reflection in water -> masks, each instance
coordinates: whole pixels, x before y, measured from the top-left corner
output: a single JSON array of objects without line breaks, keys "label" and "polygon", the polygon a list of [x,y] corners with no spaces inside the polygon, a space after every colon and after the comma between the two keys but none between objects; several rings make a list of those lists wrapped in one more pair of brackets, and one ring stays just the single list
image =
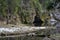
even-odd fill
[{"label": "reflection in water", "polygon": [[0,40],[42,40],[44,38],[40,37],[30,36],[21,36],[19,37],[12,37],[4,38],[0,38]]}]

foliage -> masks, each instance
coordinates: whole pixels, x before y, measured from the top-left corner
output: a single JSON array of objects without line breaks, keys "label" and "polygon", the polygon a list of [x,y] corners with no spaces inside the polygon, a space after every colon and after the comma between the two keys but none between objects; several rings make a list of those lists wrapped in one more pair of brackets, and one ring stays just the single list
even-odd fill
[{"label": "foliage", "polygon": [[[15,20],[13,17],[15,16],[17,21],[19,22],[20,20],[22,23],[29,24],[29,23],[32,24],[33,18],[34,15],[31,14],[37,14],[40,15],[40,16],[42,20],[45,20],[45,18],[47,18],[48,15],[48,12],[45,12],[45,10],[50,10],[53,9],[53,5],[55,5],[55,2],[57,1],[58,2],[59,0],[45,0],[44,3],[41,4],[40,2],[40,0],[25,0],[25,1],[24,0],[0,0],[0,17],[2,15],[2,17],[6,18],[6,19],[10,19],[11,21],[13,20],[15,22],[14,20]],[[8,18],[9,16],[8,14],[10,14],[11,18]],[[44,5],[44,6],[43,6]],[[7,17],[7,18],[6,17]],[[19,20],[19,21],[18,21]]]},{"label": "foliage", "polygon": [[39,0],[33,0],[33,4],[36,12],[41,16],[42,10],[42,4],[40,4]]},{"label": "foliage", "polygon": [[7,9],[7,0],[0,0],[0,13],[2,16],[2,17],[7,15],[7,11],[6,13]]}]

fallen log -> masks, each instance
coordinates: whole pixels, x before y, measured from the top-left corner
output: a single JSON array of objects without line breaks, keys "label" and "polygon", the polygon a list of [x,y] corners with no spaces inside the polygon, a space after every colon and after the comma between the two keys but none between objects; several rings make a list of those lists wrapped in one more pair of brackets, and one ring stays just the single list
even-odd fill
[{"label": "fallen log", "polygon": [[28,33],[35,32],[39,30],[43,30],[44,28],[44,30],[51,29],[55,29],[55,27],[12,27],[8,28],[0,28],[0,36],[13,35],[23,34]]}]

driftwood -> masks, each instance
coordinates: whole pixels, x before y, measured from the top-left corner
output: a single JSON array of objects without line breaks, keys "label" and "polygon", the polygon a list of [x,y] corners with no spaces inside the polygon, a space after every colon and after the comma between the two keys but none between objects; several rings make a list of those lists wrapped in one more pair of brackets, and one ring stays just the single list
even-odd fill
[{"label": "driftwood", "polygon": [[19,34],[29,33],[34,32],[39,30],[48,29],[55,29],[55,27],[11,27],[9,28],[0,28],[0,36],[10,35]]}]

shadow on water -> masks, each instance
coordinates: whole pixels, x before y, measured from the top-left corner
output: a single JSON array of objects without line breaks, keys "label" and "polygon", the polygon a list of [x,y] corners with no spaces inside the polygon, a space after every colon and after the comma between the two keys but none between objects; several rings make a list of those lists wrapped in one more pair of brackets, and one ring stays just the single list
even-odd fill
[{"label": "shadow on water", "polygon": [[21,36],[19,37],[12,37],[0,38],[0,40],[42,40],[44,38],[42,37],[31,36]]}]

